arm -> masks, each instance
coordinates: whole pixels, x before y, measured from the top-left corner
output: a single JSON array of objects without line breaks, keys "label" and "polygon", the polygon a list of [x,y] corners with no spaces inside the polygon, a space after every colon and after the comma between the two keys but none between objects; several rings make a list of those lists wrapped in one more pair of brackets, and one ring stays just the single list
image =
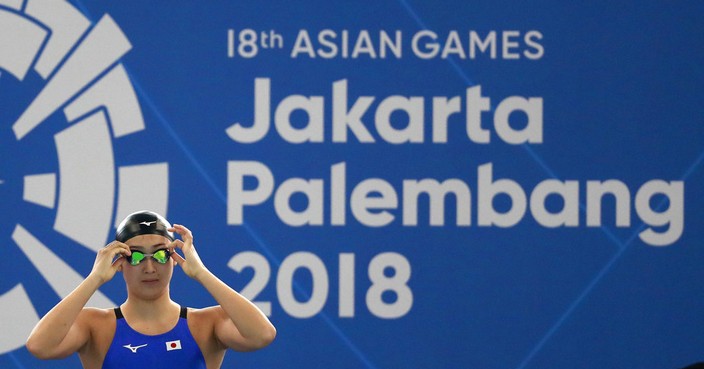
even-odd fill
[{"label": "arm", "polygon": [[67,296],[63,299],[40,320],[29,335],[26,344],[27,349],[34,355],[41,359],[51,359],[65,357],[77,351],[87,343],[90,337],[90,321],[89,312],[83,308],[90,298],[101,285],[110,280],[121,266],[124,259],[119,258],[113,262],[113,258],[119,254],[129,255],[131,250],[125,245],[116,241],[98,251],[91,274],[84,280]]},{"label": "arm", "polygon": [[214,334],[223,346],[241,351],[250,351],[265,347],[275,339],[276,330],[266,316],[251,302],[228,286],[207,269],[200,259],[193,245],[193,237],[190,231],[183,226],[175,224],[171,230],[180,234],[183,240],[174,241],[173,245],[179,248],[184,252],[185,259],[174,252],[172,256],[188,276],[201,283],[220,305],[222,314],[214,314]]}]

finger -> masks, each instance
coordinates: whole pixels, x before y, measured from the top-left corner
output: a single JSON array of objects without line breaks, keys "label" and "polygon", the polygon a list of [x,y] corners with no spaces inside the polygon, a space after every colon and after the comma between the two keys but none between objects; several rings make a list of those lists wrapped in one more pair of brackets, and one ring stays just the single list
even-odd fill
[{"label": "finger", "polygon": [[185,245],[183,241],[179,240],[175,240],[171,242],[167,247],[170,251],[174,251],[176,248],[183,249],[184,245]]},{"label": "finger", "polygon": [[182,238],[192,238],[192,232],[186,227],[182,225],[178,224],[174,224],[169,230],[170,231],[178,233]]},{"label": "finger", "polygon": [[173,253],[172,251],[171,257],[176,261],[178,265],[182,265],[186,260],[179,254],[174,251]]},{"label": "finger", "polygon": [[119,257],[113,261],[112,264],[113,269],[117,270],[121,270],[121,269],[126,261],[126,259],[122,257]]},{"label": "finger", "polygon": [[191,232],[187,227],[181,224],[173,224],[173,228],[176,229],[187,232]]},{"label": "finger", "polygon": [[122,260],[131,255],[132,251],[128,248],[124,248],[120,247],[113,250],[112,250],[110,259],[114,262],[113,263],[117,260]]},{"label": "finger", "polygon": [[118,254],[115,254],[110,258],[111,262],[113,265],[119,260],[125,260],[126,256],[126,255],[120,253],[116,253]]},{"label": "finger", "polygon": [[184,258],[177,252],[177,248],[183,248],[183,242],[179,240],[176,240],[167,246],[168,251],[170,252],[172,257],[174,256],[178,256],[182,258],[182,259]]},{"label": "finger", "polygon": [[131,251],[128,245],[118,241],[113,241],[104,248],[111,252],[113,256],[117,255],[119,253],[127,256],[131,255]]},{"label": "finger", "polygon": [[117,259],[121,258],[125,256],[131,255],[131,252],[127,246],[123,244],[117,243],[115,240],[99,251],[96,257],[97,260],[102,259],[107,259],[112,263]]},{"label": "finger", "polygon": [[126,246],[125,244],[119,241],[115,240],[114,240],[107,245],[106,244],[106,248],[111,248]]}]

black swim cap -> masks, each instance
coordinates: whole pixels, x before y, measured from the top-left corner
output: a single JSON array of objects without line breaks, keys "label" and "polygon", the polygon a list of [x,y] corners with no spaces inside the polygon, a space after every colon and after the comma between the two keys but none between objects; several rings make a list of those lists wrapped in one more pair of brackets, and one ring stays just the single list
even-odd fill
[{"label": "black swim cap", "polygon": [[163,236],[172,241],[174,240],[173,233],[168,231],[168,228],[171,228],[171,224],[162,216],[154,212],[144,210],[130,214],[121,222],[117,228],[115,239],[120,242],[124,242],[136,236],[148,234],[154,234]]}]

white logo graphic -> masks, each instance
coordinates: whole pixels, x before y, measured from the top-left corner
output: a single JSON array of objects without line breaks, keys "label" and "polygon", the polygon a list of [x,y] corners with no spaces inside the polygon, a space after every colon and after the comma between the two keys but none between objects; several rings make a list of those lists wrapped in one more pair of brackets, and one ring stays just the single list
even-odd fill
[{"label": "white logo graphic", "polygon": [[165,343],[167,352],[168,351],[176,350],[180,350],[182,349],[181,345],[180,340],[176,340],[174,341],[169,341]]},{"label": "white logo graphic", "polygon": [[146,227],[152,226],[150,225],[156,223],[156,221],[153,221],[149,222],[146,221],[139,223],[148,226]]},{"label": "white logo graphic", "polygon": [[131,346],[131,344],[130,344],[122,346],[124,347],[131,350],[132,352],[136,354],[138,349],[147,346],[147,344],[145,344],[137,346]]},{"label": "white logo graphic", "polygon": [[[0,1],[0,88],[20,86],[22,93],[3,93],[0,108],[0,192],[8,210],[0,218],[0,236],[12,239],[0,239],[3,252],[20,250],[36,271],[4,270],[3,278],[10,287],[0,291],[0,355],[22,347],[28,334],[45,311],[38,312],[32,300],[41,301],[44,310],[69,294],[85,277],[45,245],[59,245],[64,253],[81,246],[95,252],[105,245],[117,223],[131,212],[147,208],[166,215],[168,196],[168,163],[157,163],[120,165],[115,161],[114,142],[124,137],[144,130],[145,123],[135,90],[120,59],[133,47],[110,15],[104,15],[94,24],[67,1]],[[88,306],[113,307],[115,303],[99,291],[88,301]],[[27,291],[42,291],[47,285],[56,293],[55,299],[47,302],[47,296],[30,296]],[[37,271],[44,281],[33,278]],[[7,197],[17,200],[8,204]],[[50,233],[52,217],[54,234]],[[35,214],[40,214],[40,219],[31,218]],[[29,285],[38,287],[25,289]]]}]

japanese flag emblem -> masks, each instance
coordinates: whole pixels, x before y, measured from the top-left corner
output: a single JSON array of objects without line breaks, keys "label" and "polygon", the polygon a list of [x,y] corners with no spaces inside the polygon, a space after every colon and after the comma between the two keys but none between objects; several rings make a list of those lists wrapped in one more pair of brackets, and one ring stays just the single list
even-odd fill
[{"label": "japanese flag emblem", "polygon": [[180,350],[182,349],[180,340],[174,340],[176,341],[171,341],[165,342],[167,352],[168,351],[176,350]]}]

